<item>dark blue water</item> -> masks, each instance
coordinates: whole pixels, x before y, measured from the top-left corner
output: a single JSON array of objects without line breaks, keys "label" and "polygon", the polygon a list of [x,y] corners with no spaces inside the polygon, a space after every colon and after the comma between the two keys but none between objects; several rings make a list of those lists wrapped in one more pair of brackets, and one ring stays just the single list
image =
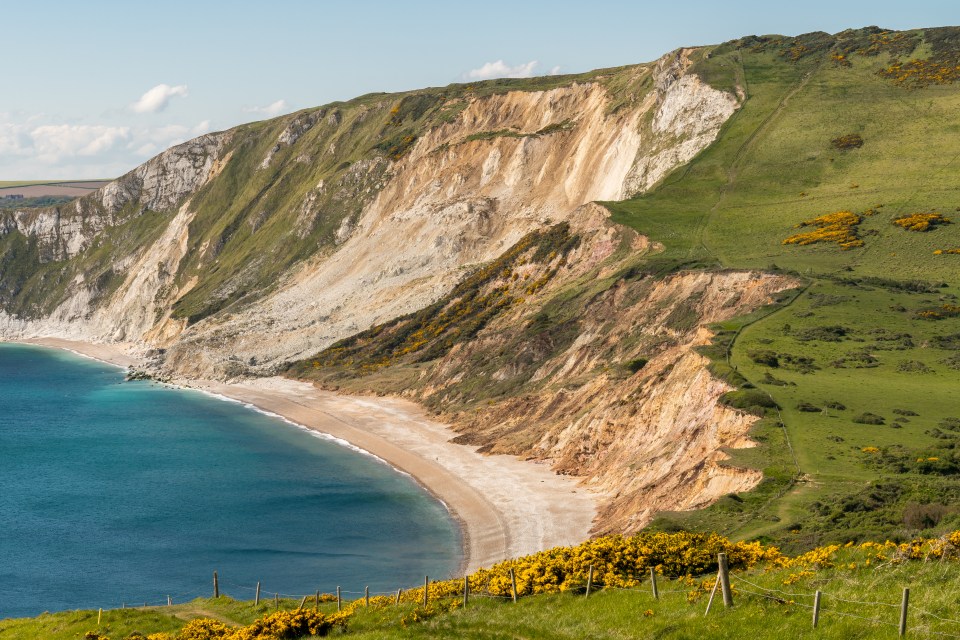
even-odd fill
[{"label": "dark blue water", "polygon": [[237,404],[148,382],[124,382],[121,370],[60,351],[0,343],[0,619],[74,608],[120,607],[124,603],[165,603],[168,594],[178,602],[211,593],[212,571],[218,570],[223,593],[251,599],[256,581],[262,581],[264,594],[330,592],[340,585],[346,590],[386,591],[417,583],[426,574],[443,578],[455,571],[461,558],[459,532],[446,511],[410,479],[378,461]]}]

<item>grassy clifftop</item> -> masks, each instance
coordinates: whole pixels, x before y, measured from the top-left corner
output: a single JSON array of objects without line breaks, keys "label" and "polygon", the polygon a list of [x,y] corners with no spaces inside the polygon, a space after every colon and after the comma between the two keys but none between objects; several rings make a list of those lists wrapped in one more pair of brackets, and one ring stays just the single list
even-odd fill
[{"label": "grassy clifftop", "polygon": [[[784,637],[867,638],[892,635],[899,624],[903,589],[911,589],[906,619],[909,635],[955,635],[960,625],[954,614],[956,591],[950,576],[956,571],[958,532],[941,539],[824,547],[793,557],[754,543],[732,543],[718,536],[657,534],[595,540],[577,547],[555,549],[505,563],[469,576],[470,597],[465,604],[462,578],[430,583],[426,604],[422,585],[401,592],[346,599],[340,607],[332,594],[250,602],[227,597],[199,599],[167,606],[44,614],[36,618],[0,621],[0,635],[10,639],[47,638],[54,640],[83,637],[93,640],[275,640],[332,635],[365,638],[608,638],[641,637],[779,638]],[[727,553],[734,608],[724,608],[719,592],[705,616],[715,582],[717,552]],[[819,592],[819,624],[814,630],[811,616]],[[657,576],[657,594],[652,591],[651,572]]]}]

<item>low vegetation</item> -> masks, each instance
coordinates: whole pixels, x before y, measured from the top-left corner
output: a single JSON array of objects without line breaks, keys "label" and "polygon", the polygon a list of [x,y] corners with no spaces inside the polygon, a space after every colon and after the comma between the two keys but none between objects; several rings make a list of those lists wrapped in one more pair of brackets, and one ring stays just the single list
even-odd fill
[{"label": "low vegetation", "polygon": [[[958,594],[953,578],[960,561],[960,531],[935,538],[916,538],[903,543],[870,541],[823,546],[791,556],[768,544],[735,542],[716,535],[680,533],[598,538],[575,547],[557,548],[483,569],[469,576],[470,598],[465,604],[462,578],[430,583],[427,595],[422,586],[394,595],[378,594],[338,605],[332,595],[254,603],[224,597],[162,607],[44,614],[36,618],[0,621],[0,634],[12,640],[41,637],[55,640],[282,640],[335,634],[358,638],[509,637],[542,638],[571,637],[664,637],[771,638],[794,637],[809,629],[815,590],[823,593],[818,638],[866,638],[896,627],[902,587],[911,587],[909,626],[910,633],[956,633],[959,629],[951,614]],[[703,614],[715,582],[718,552],[727,553],[734,608],[723,609],[718,596],[708,617]],[[907,516],[919,526],[946,518],[951,509],[939,503],[910,504]],[[658,598],[652,594],[651,572],[658,576]]]}]

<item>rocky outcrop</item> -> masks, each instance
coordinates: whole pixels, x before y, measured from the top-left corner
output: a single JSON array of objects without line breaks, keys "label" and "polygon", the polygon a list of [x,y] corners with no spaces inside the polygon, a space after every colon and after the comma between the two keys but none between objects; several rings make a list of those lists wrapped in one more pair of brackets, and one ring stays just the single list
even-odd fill
[{"label": "rocky outcrop", "polygon": [[[217,173],[221,165],[220,153],[230,133],[218,133],[205,135],[167,150],[124,176],[107,184],[89,197],[81,198],[62,206],[48,209],[15,211],[6,221],[0,221],[0,234],[16,231],[37,241],[41,260],[45,262],[64,261],[73,258],[95,243],[103,232],[146,211],[170,211],[182,200],[195,192]],[[121,260],[128,256],[117,256]]]},{"label": "rocky outcrop", "polygon": [[689,50],[682,50],[658,61],[656,105],[654,114],[649,126],[649,135],[644,138],[644,148],[626,180],[627,190],[636,193],[650,189],[676,167],[688,162],[715,140],[723,123],[735,112],[739,105],[738,97],[709,86],[698,75],[685,73],[690,65]]}]

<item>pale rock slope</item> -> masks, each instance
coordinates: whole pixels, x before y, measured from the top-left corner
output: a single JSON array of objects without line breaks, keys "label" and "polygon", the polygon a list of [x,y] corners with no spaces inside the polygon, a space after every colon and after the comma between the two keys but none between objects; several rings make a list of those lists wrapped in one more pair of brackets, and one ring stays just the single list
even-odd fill
[{"label": "pale rock slope", "polygon": [[[408,154],[389,163],[372,199],[356,217],[343,219],[333,248],[319,251],[284,275],[269,294],[256,302],[207,317],[192,325],[170,313],[173,303],[203,279],[203,273],[174,277],[186,253],[193,216],[191,197],[233,160],[222,153],[231,133],[207,135],[168,151],[77,204],[73,212],[18,213],[14,218],[17,231],[36,238],[48,259],[67,259],[97,241],[100,232],[114,223],[111,215],[130,202],[142,210],[169,211],[167,225],[153,242],[114,260],[125,279],[106,300],[80,275],[69,286],[70,295],[45,317],[25,319],[5,315],[0,321],[5,336],[52,334],[73,338],[169,348],[165,367],[179,375],[227,377],[239,374],[267,372],[284,360],[303,356],[366,327],[425,306],[450,289],[471,266],[491,260],[532,229],[568,218],[577,207],[589,201],[619,199],[645,189],[710,143],[737,106],[736,97],[709,87],[694,75],[685,74],[684,51],[649,67],[637,67],[635,74],[652,74],[655,88],[628,107],[611,112],[609,91],[599,82],[578,83],[543,91],[513,91],[468,99],[455,119],[422,133]],[[310,127],[340,125],[331,115],[324,124],[317,116],[292,120],[258,166],[267,169],[280,148],[301,144]],[[302,197],[303,212],[331,186],[322,181]],[[381,160],[356,163],[351,171],[384,172]],[[304,149],[297,159],[303,162],[324,152]]]}]

